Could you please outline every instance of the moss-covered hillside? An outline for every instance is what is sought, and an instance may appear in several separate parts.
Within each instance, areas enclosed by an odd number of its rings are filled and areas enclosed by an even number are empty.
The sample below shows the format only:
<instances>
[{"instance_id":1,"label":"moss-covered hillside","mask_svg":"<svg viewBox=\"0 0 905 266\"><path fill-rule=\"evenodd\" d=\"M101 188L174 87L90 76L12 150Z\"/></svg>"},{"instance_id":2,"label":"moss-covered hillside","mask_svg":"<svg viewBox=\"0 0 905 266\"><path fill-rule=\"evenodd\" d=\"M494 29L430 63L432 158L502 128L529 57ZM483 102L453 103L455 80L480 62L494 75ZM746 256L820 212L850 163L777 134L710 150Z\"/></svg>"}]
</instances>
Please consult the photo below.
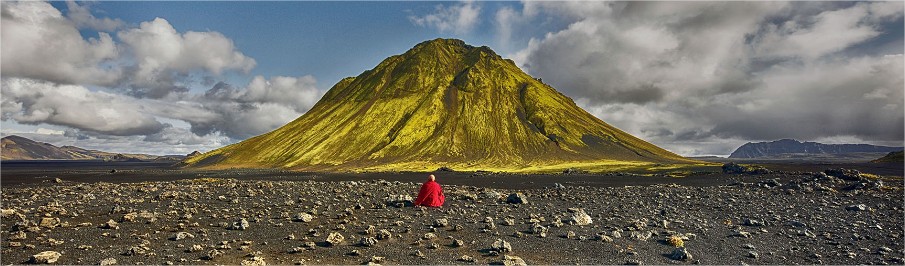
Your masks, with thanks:
<instances>
[{"instance_id":1,"label":"moss-covered hillside","mask_svg":"<svg viewBox=\"0 0 905 266\"><path fill-rule=\"evenodd\" d=\"M359 75L341 80L307 113L277 130L188 159L186 163L190 166L217 168L244 167L276 167L303 170L331 171L340 170L382 171L395 170L431 170L444 166L459 170L484 170L517 171L529 169L547 169L570 166L621 165L689 162L683 158L628 134L607 124L580 108L569 98L520 70L511 60L504 59L487 47L474 47L454 39L438 39L420 43L403 54L389 57L374 68Z\"/></svg>"}]
</instances>

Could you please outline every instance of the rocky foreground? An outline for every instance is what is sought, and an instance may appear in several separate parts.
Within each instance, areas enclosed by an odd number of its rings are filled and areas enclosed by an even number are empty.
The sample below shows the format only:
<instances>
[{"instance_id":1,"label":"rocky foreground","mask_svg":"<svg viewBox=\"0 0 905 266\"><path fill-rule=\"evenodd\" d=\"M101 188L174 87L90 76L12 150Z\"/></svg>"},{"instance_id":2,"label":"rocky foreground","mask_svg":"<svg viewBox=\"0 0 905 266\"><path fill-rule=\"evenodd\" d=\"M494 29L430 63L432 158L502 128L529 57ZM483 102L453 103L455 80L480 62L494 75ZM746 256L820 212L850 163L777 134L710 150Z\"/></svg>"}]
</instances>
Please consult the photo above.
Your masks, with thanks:
<instances>
[{"instance_id":1,"label":"rocky foreground","mask_svg":"<svg viewBox=\"0 0 905 266\"><path fill-rule=\"evenodd\" d=\"M442 209L412 207L409 202L421 184L383 181L249 181L209 178L176 181L114 184L60 182L3 187L1 231L3 264L36 263L79 264L378 264L765 264L903 264L903 193L901 180L881 182L843 172L829 172L837 176L816 173L760 175L757 182L738 182L728 186L692 187L664 185L605 188L560 185L543 189L504 190L465 186L443 186L448 199Z\"/></svg>"}]
</instances>

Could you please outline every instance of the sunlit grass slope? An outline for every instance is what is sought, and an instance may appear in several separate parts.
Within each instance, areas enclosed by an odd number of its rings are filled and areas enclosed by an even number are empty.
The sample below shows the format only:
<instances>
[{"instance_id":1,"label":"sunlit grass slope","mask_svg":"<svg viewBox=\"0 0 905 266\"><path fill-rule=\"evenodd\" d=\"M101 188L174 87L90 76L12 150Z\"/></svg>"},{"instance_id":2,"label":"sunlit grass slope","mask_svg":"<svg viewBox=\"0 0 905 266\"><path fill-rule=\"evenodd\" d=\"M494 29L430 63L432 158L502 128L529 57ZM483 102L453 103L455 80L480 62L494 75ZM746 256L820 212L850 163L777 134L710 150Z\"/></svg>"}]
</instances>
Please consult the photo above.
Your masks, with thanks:
<instances>
[{"instance_id":1,"label":"sunlit grass slope","mask_svg":"<svg viewBox=\"0 0 905 266\"><path fill-rule=\"evenodd\" d=\"M690 161L628 134L605 123L577 106L572 100L520 70L511 60L504 59L486 47L473 47L459 40L437 39L421 43L403 54L389 57L374 68L354 77L345 78L332 87L312 109L302 116L277 130L191 158L186 163L191 166L214 168L245 167L249 168L276 167L303 170L335 171L352 170L370 171L433 170L443 165L458 170L529 171L533 169L549 169L557 165L629 165L663 163L682 163Z\"/></svg>"}]
</instances>

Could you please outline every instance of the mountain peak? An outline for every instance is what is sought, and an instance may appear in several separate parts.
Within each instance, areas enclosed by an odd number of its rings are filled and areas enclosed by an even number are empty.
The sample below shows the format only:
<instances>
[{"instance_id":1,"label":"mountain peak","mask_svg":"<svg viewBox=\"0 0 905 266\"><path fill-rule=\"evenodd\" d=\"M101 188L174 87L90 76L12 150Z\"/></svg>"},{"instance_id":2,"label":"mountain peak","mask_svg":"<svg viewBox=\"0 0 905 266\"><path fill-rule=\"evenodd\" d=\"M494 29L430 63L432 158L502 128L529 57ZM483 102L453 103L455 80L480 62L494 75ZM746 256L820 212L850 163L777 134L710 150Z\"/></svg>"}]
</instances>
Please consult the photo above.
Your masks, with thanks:
<instances>
[{"instance_id":1,"label":"mountain peak","mask_svg":"<svg viewBox=\"0 0 905 266\"><path fill-rule=\"evenodd\" d=\"M375 67L353 78L346 78L335 84L313 108L294 121L272 132L188 159L187 164L195 166L230 167L278 167L309 170L432 170L444 165L456 169L513 170L541 166L610 161L653 162L683 162L687 160L632 136L605 123L580 108L569 98L525 73L509 60L505 60L486 46L476 47L455 39L436 39L420 43L401 55L390 56Z\"/></svg>"}]
</instances>

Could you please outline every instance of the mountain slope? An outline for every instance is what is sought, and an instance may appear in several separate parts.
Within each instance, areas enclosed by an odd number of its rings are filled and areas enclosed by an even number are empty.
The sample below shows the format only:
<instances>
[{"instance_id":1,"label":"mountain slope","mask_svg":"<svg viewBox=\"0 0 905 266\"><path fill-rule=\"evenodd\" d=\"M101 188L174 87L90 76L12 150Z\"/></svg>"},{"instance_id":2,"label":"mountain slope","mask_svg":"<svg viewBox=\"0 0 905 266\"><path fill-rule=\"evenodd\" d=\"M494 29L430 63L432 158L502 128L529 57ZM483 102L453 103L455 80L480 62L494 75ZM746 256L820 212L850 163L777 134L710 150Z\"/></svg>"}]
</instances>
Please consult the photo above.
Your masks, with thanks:
<instances>
[{"instance_id":1,"label":"mountain slope","mask_svg":"<svg viewBox=\"0 0 905 266\"><path fill-rule=\"evenodd\" d=\"M898 152L890 152L886 155L880 158L870 161L873 163L893 163L897 162L900 163L905 162L905 152L901 151L896 151Z\"/></svg>"},{"instance_id":2,"label":"mountain slope","mask_svg":"<svg viewBox=\"0 0 905 266\"><path fill-rule=\"evenodd\" d=\"M781 156L785 154L836 154L859 153L884 153L903 150L903 147L893 147L879 146L864 144L825 144L814 142L801 142L790 139L785 139L769 142L747 143L741 146L732 153L728 158L760 158Z\"/></svg>"},{"instance_id":3,"label":"mountain slope","mask_svg":"<svg viewBox=\"0 0 905 266\"><path fill-rule=\"evenodd\" d=\"M117 161L148 161L152 160L163 161L177 161L182 160L184 156L176 155L159 156L143 154L125 154L113 153L95 150L90 150L72 146L66 146L58 147L48 143L38 142L32 140L24 137L13 135L0 139L0 159L5 160L94 160Z\"/></svg>"},{"instance_id":4,"label":"mountain slope","mask_svg":"<svg viewBox=\"0 0 905 266\"><path fill-rule=\"evenodd\" d=\"M277 130L186 160L187 165L216 168L239 167L276 167L313 170L432 170L440 166L448 166L457 169L492 169L509 170L546 165L621 161L628 162L687 162L687 160L608 125L580 108L569 98L523 72L510 60L505 60L486 47L472 47L459 40L438 39L418 44L404 54L389 57L374 68L355 77L345 78L332 87L312 109L302 116Z\"/></svg>"},{"instance_id":5,"label":"mountain slope","mask_svg":"<svg viewBox=\"0 0 905 266\"><path fill-rule=\"evenodd\" d=\"M13 135L0 139L0 159L5 160L67 160L82 159L86 160L97 159L88 155L57 147L47 143L36 142L27 138Z\"/></svg>"}]
</instances>

